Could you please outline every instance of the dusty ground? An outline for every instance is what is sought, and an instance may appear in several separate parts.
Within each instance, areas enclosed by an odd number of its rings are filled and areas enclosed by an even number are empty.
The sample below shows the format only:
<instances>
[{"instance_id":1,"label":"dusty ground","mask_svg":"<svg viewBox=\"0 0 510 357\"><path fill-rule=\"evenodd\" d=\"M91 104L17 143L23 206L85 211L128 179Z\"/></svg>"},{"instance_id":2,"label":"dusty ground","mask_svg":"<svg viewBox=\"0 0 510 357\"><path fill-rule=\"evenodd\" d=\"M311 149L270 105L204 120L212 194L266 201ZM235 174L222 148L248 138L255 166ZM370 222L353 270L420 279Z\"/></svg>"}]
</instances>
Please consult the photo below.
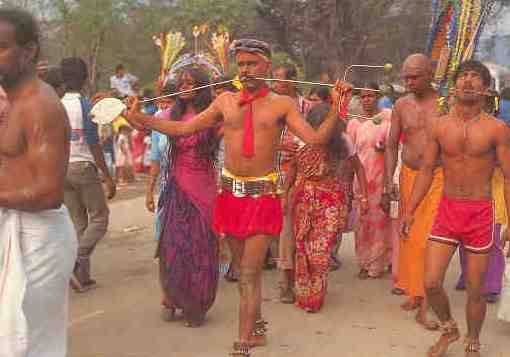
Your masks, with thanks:
<instances>
[{"instance_id":1,"label":"dusty ground","mask_svg":"<svg viewBox=\"0 0 510 357\"><path fill-rule=\"evenodd\" d=\"M70 320L70 357L226 357L236 334L238 299L237 286L221 281L216 302L209 314L206 325L199 329L186 329L181 322L165 323L159 317L160 295L157 280L157 267L153 259L155 244L153 239L152 218L144 209L143 186L142 180L132 187L122 188L119 197L111 205L111 223L109 235L98 247L93 262L94 277L99 281L99 288L82 295L72 294ZM310 315L277 301L277 273L273 271L265 273L264 306L265 316L270 322L269 346L254 351L253 357L278 357L282 356L303 357L404 357L425 356L426 349L435 340L436 334L425 331L414 323L413 315L399 310L402 299L391 295L389 277L378 281L361 281L356 278L357 269L353 252L352 239L346 240L339 255L344 263L341 270L331 274L328 299L322 313ZM496 320L496 306L491 305L482 338L485 357L510 357L510 325ZM458 262L454 260L447 282L455 315L465 332L465 324L463 315L465 295L452 289L454 279L458 271ZM462 347L459 342L450 352L449 357L463 357Z\"/></svg>"}]
</instances>

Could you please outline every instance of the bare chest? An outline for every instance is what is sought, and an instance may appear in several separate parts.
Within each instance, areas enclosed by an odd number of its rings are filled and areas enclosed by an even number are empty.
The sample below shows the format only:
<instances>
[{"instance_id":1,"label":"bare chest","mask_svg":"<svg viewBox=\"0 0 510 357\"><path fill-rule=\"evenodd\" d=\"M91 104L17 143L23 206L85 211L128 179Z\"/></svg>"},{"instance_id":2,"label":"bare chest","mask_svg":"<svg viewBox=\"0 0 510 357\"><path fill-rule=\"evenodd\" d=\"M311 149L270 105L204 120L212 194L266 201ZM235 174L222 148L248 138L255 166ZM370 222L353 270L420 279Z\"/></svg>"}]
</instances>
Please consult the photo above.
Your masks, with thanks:
<instances>
[{"instance_id":1,"label":"bare chest","mask_svg":"<svg viewBox=\"0 0 510 357\"><path fill-rule=\"evenodd\" d=\"M442 126L439 139L441 146L442 153L448 156L453 156L464 157L468 156L473 157L483 157L489 155L495 155L493 147L494 147L493 140L488 129L483 120L475 120L467 122L452 119L448 119Z\"/></svg>"},{"instance_id":2,"label":"bare chest","mask_svg":"<svg viewBox=\"0 0 510 357\"><path fill-rule=\"evenodd\" d=\"M251 104L248 104L241 106L234 100L230 100L224 103L223 111L224 117L224 129L231 131L244 131L246 118L251 113L252 122L255 135L262 132L273 131L279 131L282 126L281 113L276 109L278 109L271 100L258 100Z\"/></svg>"},{"instance_id":3,"label":"bare chest","mask_svg":"<svg viewBox=\"0 0 510 357\"><path fill-rule=\"evenodd\" d=\"M402 109L401 114L402 128L405 133L410 135L415 134L421 133L425 133L427 126L433 118L437 117L435 106L427 105L408 104Z\"/></svg>"},{"instance_id":4,"label":"bare chest","mask_svg":"<svg viewBox=\"0 0 510 357\"><path fill-rule=\"evenodd\" d=\"M11 111L8 115L3 118L4 119L2 123L0 123L0 157L14 157L18 156L22 154L25 148L24 132L21 121L17 120L15 112Z\"/></svg>"}]
</instances>

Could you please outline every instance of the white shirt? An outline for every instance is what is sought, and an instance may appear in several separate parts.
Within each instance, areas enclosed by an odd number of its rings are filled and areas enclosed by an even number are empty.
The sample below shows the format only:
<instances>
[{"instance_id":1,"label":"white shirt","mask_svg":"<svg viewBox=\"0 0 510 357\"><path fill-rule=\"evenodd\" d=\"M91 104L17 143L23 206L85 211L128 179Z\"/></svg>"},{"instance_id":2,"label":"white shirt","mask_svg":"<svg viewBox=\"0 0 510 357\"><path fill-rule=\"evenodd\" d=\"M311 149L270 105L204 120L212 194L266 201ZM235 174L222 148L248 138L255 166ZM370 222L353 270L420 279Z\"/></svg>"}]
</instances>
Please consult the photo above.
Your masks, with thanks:
<instances>
[{"instance_id":1,"label":"white shirt","mask_svg":"<svg viewBox=\"0 0 510 357\"><path fill-rule=\"evenodd\" d=\"M127 73L120 78L115 75L111 76L110 81L110 87L117 90L121 96L133 96L137 94L133 91L132 84L139 79L131 74Z\"/></svg>"},{"instance_id":2,"label":"white shirt","mask_svg":"<svg viewBox=\"0 0 510 357\"><path fill-rule=\"evenodd\" d=\"M87 129L85 127L81 103L80 100L81 95L78 93L66 93L62 99L62 103L66 110L69 120L71 128L70 153L69 162L90 162L94 163L94 159L89 148L86 135L87 135Z\"/></svg>"}]
</instances>

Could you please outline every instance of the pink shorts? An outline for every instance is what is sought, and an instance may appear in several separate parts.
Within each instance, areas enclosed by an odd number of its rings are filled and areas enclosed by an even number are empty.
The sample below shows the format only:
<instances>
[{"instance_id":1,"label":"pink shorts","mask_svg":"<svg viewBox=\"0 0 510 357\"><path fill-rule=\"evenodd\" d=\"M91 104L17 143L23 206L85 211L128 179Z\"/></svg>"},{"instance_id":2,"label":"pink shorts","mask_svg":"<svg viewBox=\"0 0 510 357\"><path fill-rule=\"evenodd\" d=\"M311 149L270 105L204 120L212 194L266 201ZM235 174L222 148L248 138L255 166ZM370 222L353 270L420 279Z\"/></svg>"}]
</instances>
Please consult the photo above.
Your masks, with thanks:
<instances>
[{"instance_id":1,"label":"pink shorts","mask_svg":"<svg viewBox=\"0 0 510 357\"><path fill-rule=\"evenodd\" d=\"M463 243L465 249L470 252L483 254L488 252L491 248L494 242L495 220L494 216L495 212L493 200L479 200L455 199L443 197L440 202L434 224L431 231L430 240L442 243L456 246L460 243Z\"/></svg>"}]
</instances>

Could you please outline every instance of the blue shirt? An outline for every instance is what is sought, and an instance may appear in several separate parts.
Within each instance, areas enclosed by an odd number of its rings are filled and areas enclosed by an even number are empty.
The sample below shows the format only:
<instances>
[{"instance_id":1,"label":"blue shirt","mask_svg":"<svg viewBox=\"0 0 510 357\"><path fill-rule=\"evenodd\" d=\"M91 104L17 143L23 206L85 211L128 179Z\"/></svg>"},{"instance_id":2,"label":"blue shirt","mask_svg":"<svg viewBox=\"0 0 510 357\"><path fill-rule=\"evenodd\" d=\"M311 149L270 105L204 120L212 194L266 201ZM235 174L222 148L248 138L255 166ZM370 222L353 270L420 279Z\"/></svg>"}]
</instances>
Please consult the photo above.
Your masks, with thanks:
<instances>
[{"instance_id":1,"label":"blue shirt","mask_svg":"<svg viewBox=\"0 0 510 357\"><path fill-rule=\"evenodd\" d=\"M500 104L500 108L498 116L498 119L503 120L510 128L510 100L505 99L501 99Z\"/></svg>"}]
</instances>

